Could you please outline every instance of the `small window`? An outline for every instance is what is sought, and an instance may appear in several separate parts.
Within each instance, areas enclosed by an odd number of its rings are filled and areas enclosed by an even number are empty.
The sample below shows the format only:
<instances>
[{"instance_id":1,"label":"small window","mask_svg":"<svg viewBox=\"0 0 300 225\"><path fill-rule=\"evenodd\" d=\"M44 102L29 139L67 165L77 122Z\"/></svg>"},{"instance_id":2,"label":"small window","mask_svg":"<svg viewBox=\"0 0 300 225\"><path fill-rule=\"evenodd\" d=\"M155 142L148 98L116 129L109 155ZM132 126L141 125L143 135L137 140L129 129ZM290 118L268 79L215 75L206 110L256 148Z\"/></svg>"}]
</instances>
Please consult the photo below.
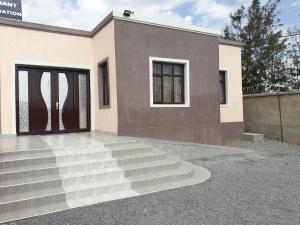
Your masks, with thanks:
<instances>
[{"instance_id":1,"label":"small window","mask_svg":"<svg viewBox=\"0 0 300 225\"><path fill-rule=\"evenodd\" d=\"M184 104L185 99L184 96L184 64L171 63L163 62L153 62L153 104Z\"/></svg>"},{"instance_id":2,"label":"small window","mask_svg":"<svg viewBox=\"0 0 300 225\"><path fill-rule=\"evenodd\" d=\"M110 105L109 88L109 77L108 66L108 62L107 60L104 62L99 64L98 70L99 70L98 78L99 98L99 105L100 107L104 106L108 106Z\"/></svg>"},{"instance_id":3,"label":"small window","mask_svg":"<svg viewBox=\"0 0 300 225\"><path fill-rule=\"evenodd\" d=\"M226 105L227 103L227 89L226 84L227 82L226 71L219 71L219 75L220 91L220 104L222 105Z\"/></svg>"}]
</instances>

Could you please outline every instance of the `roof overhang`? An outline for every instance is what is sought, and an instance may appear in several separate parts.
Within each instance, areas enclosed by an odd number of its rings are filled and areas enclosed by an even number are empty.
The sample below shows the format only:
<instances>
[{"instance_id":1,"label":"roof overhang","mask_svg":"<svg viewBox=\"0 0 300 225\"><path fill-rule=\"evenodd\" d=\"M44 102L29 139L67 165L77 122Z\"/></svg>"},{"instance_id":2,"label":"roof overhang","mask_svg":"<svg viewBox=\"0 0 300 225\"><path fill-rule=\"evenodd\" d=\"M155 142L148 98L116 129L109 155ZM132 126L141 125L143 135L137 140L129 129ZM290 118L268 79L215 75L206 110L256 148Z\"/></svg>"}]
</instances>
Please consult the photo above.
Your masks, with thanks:
<instances>
[{"instance_id":1,"label":"roof overhang","mask_svg":"<svg viewBox=\"0 0 300 225\"><path fill-rule=\"evenodd\" d=\"M245 44L243 42L232 40L221 38L219 38L219 43L223 45L227 45L237 47L243 47Z\"/></svg>"}]
</instances>

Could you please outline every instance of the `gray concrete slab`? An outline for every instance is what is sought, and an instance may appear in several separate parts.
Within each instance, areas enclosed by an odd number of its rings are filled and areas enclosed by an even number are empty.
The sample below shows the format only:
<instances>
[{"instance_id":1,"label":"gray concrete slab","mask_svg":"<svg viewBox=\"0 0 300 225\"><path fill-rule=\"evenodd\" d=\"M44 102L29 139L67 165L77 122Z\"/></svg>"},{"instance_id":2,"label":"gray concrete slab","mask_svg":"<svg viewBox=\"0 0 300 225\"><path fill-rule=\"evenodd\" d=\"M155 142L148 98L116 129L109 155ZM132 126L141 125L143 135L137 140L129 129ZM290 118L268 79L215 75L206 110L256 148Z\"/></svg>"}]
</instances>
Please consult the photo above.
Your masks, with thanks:
<instances>
[{"instance_id":1,"label":"gray concrete slab","mask_svg":"<svg viewBox=\"0 0 300 225\"><path fill-rule=\"evenodd\" d=\"M242 140L246 141L257 142L263 142L264 140L264 134L252 133L243 133L242 138Z\"/></svg>"},{"instance_id":2,"label":"gray concrete slab","mask_svg":"<svg viewBox=\"0 0 300 225\"><path fill-rule=\"evenodd\" d=\"M129 137L121 137L113 134L100 132L87 132L85 133L59 134L51 135L41 135L27 136L5 135L0 135L0 153L3 152L24 150L37 149L42 149L54 147L65 147L85 145L89 144L110 143L125 141L133 139Z\"/></svg>"},{"instance_id":3,"label":"gray concrete slab","mask_svg":"<svg viewBox=\"0 0 300 225\"><path fill-rule=\"evenodd\" d=\"M39 137L41 136L18 136L18 137L14 135L0 135L0 154L1 152L14 151L22 150L37 149L41 149L50 147Z\"/></svg>"}]
</instances>

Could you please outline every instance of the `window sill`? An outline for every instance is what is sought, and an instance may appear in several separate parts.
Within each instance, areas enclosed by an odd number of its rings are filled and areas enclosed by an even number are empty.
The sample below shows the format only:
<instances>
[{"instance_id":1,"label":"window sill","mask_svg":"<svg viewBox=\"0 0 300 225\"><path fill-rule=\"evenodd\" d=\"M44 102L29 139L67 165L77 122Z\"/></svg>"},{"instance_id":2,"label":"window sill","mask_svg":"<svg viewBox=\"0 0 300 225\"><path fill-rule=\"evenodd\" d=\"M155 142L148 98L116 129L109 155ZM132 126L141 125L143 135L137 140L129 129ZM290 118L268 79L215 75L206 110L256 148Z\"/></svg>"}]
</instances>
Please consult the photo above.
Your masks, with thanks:
<instances>
[{"instance_id":1,"label":"window sill","mask_svg":"<svg viewBox=\"0 0 300 225\"><path fill-rule=\"evenodd\" d=\"M153 108L187 108L191 106L188 104L151 104L150 107Z\"/></svg>"},{"instance_id":2,"label":"window sill","mask_svg":"<svg viewBox=\"0 0 300 225\"><path fill-rule=\"evenodd\" d=\"M227 108L231 105L228 104L220 104L220 108Z\"/></svg>"}]
</instances>

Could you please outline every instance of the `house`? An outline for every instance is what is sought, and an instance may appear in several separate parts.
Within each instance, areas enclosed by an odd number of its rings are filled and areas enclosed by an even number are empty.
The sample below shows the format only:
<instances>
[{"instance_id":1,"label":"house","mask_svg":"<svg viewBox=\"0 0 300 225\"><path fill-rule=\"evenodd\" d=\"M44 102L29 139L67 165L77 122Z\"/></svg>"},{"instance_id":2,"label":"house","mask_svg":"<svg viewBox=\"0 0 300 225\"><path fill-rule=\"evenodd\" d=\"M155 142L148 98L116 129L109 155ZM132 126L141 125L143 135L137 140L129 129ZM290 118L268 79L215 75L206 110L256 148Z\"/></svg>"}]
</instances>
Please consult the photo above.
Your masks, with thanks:
<instances>
[{"instance_id":1,"label":"house","mask_svg":"<svg viewBox=\"0 0 300 225\"><path fill-rule=\"evenodd\" d=\"M109 132L124 136L144 137L211 144L221 144L225 141L239 138L243 130L242 81L241 72L241 43L222 39L219 33L211 29L169 24L164 22L142 19L134 15L126 16L121 13L112 12L91 32L5 19L0 19L0 69L1 83L0 87L1 101L1 134L16 134L20 135L90 131L92 130Z\"/></svg>"}]
</instances>

